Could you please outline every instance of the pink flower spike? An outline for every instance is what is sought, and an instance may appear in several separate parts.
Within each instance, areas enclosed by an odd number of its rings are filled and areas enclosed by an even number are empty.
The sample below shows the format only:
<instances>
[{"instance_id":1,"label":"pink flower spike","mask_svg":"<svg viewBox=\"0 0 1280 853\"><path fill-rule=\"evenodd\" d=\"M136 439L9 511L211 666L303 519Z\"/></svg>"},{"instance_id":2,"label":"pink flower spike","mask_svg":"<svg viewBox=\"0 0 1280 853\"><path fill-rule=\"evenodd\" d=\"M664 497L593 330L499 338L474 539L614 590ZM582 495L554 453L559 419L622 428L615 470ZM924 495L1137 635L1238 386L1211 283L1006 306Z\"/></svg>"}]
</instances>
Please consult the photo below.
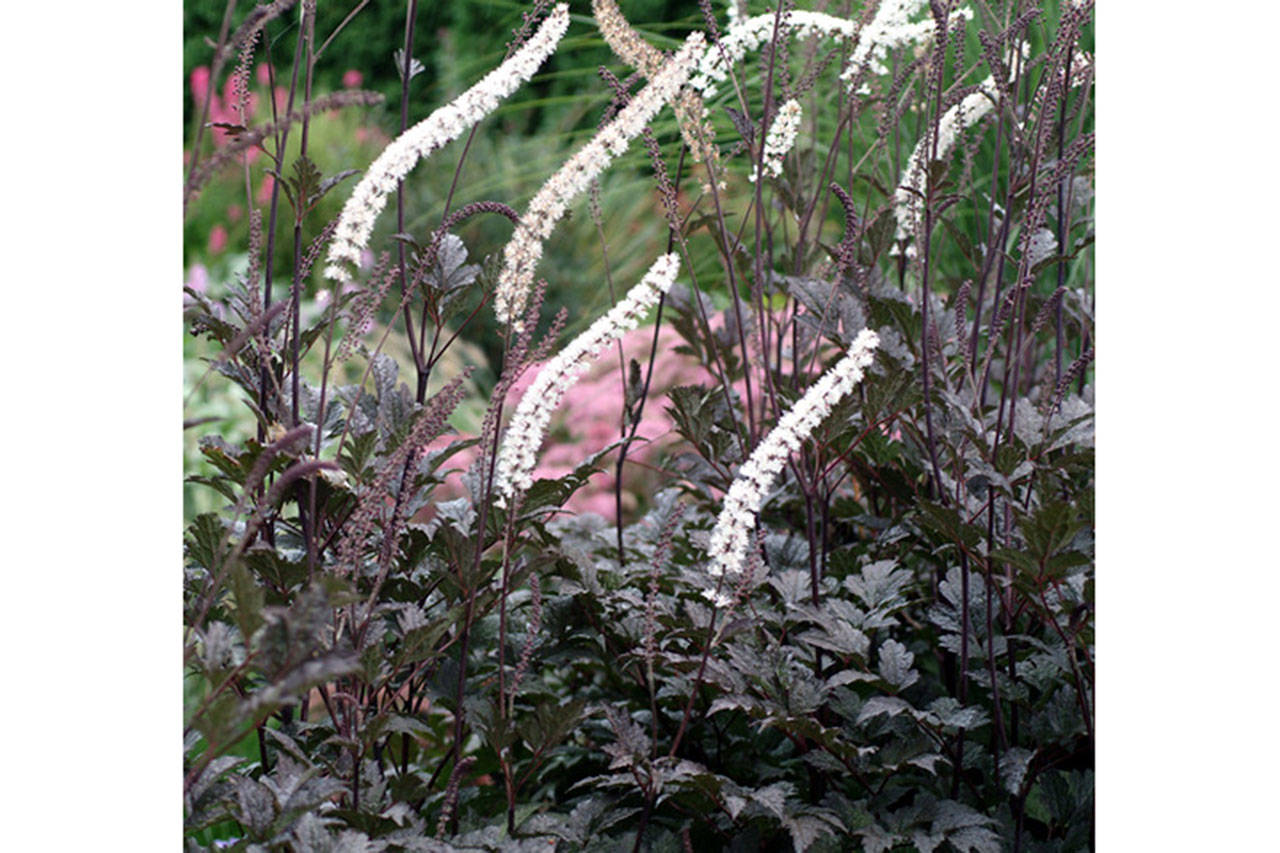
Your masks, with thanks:
<instances>
[{"instance_id":1,"label":"pink flower spike","mask_svg":"<svg viewBox=\"0 0 1280 853\"><path fill-rule=\"evenodd\" d=\"M363 76L360 71L353 69L349 69L343 75L342 80L342 84L345 88L352 89L359 88L363 82Z\"/></svg>"},{"instance_id":2,"label":"pink flower spike","mask_svg":"<svg viewBox=\"0 0 1280 853\"><path fill-rule=\"evenodd\" d=\"M270 86L271 82L271 71L267 63L263 62L258 65L255 72L257 81L261 86L266 87Z\"/></svg>"}]
</instances>

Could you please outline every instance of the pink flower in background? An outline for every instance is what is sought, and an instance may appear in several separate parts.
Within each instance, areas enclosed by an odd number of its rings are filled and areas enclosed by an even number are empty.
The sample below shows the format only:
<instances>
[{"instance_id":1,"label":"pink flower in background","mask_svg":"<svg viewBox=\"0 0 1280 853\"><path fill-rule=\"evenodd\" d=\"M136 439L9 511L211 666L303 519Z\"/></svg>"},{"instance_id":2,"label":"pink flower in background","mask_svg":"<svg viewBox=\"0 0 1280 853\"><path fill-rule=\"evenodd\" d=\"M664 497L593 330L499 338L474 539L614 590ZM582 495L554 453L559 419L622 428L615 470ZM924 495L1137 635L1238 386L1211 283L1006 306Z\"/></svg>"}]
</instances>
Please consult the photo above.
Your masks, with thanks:
<instances>
[{"instance_id":1,"label":"pink flower in background","mask_svg":"<svg viewBox=\"0 0 1280 853\"><path fill-rule=\"evenodd\" d=\"M198 66L192 70L190 77L190 85L194 101L197 107L202 107L205 100L208 95L210 86L210 69L205 66Z\"/></svg>"},{"instance_id":2,"label":"pink flower in background","mask_svg":"<svg viewBox=\"0 0 1280 853\"><path fill-rule=\"evenodd\" d=\"M209 235L208 250L210 254L218 254L225 250L228 244L228 234L226 229L223 225L219 223L212 228Z\"/></svg>"},{"instance_id":3,"label":"pink flower in background","mask_svg":"<svg viewBox=\"0 0 1280 853\"><path fill-rule=\"evenodd\" d=\"M197 110L203 111L207 99L208 103L208 121L213 124L237 125L242 123L237 106L237 94L235 90L234 77L227 77L221 97L213 88L209 69L203 65L192 70L190 77L190 86L194 103ZM231 136L225 128L212 127L212 134L216 145L223 146ZM247 96L245 104L246 112L246 119L254 113L257 108L258 98L251 91ZM259 152L253 148L248 154L251 162Z\"/></svg>"},{"instance_id":4,"label":"pink flower in background","mask_svg":"<svg viewBox=\"0 0 1280 853\"><path fill-rule=\"evenodd\" d=\"M352 89L359 88L363 82L363 76L360 71L353 69L349 69L343 75L342 80L342 84L345 88Z\"/></svg>"},{"instance_id":5,"label":"pink flower in background","mask_svg":"<svg viewBox=\"0 0 1280 853\"><path fill-rule=\"evenodd\" d=\"M197 263L192 265L188 271L186 280L183 285L199 293L207 293L209 280L208 275L208 271L204 265Z\"/></svg>"},{"instance_id":6,"label":"pink flower in background","mask_svg":"<svg viewBox=\"0 0 1280 853\"><path fill-rule=\"evenodd\" d=\"M534 479L561 477L571 472L587 458L620 438L623 393L616 345L611 345L589 372L570 390L553 418L533 475ZM666 409L668 391L674 386L690 384L712 385L716 381L693 357L674 352L681 338L666 326L661 330L653 376L636 441L628 450L622 498L624 511L634 510L638 504L637 494L650 494L667 481L654 481L654 471L663 455L682 442ZM572 513L595 513L613 521L616 450L600 461L606 470L596 474L564 506ZM626 333L621 340L626 360L637 359L644 371L654 331L651 326ZM527 370L509 393L504 408L512 412L538 373L537 365ZM479 453L473 446L449 458L444 468L466 470ZM458 472L447 478L439 497L467 494ZM467 436L443 435L427 446L427 450L439 450Z\"/></svg>"},{"instance_id":7,"label":"pink flower in background","mask_svg":"<svg viewBox=\"0 0 1280 853\"><path fill-rule=\"evenodd\" d=\"M266 87L270 86L272 77L270 68L267 63L263 62L256 67L255 73L257 81L261 86Z\"/></svg>"},{"instance_id":8,"label":"pink flower in background","mask_svg":"<svg viewBox=\"0 0 1280 853\"><path fill-rule=\"evenodd\" d=\"M222 93L222 100L225 105L227 114L232 115L236 113L237 92L235 84L235 79L234 75L229 75L225 81Z\"/></svg>"},{"instance_id":9,"label":"pink flower in background","mask_svg":"<svg viewBox=\"0 0 1280 853\"><path fill-rule=\"evenodd\" d=\"M261 204L269 204L274 184L274 178L270 175L264 175L257 194L257 199Z\"/></svg>"},{"instance_id":10,"label":"pink flower in background","mask_svg":"<svg viewBox=\"0 0 1280 853\"><path fill-rule=\"evenodd\" d=\"M211 123L236 123L236 117L230 110L226 109L218 94L212 90L209 69L202 66L192 70L190 82L195 109L203 111L208 100L207 120ZM213 127L212 134L216 145L220 146L224 144L227 138L227 132L221 128Z\"/></svg>"},{"instance_id":11,"label":"pink flower in background","mask_svg":"<svg viewBox=\"0 0 1280 853\"><path fill-rule=\"evenodd\" d=\"M229 222L234 223L238 222L243 215L243 208L238 204L232 204L228 206L226 213Z\"/></svg>"}]
</instances>

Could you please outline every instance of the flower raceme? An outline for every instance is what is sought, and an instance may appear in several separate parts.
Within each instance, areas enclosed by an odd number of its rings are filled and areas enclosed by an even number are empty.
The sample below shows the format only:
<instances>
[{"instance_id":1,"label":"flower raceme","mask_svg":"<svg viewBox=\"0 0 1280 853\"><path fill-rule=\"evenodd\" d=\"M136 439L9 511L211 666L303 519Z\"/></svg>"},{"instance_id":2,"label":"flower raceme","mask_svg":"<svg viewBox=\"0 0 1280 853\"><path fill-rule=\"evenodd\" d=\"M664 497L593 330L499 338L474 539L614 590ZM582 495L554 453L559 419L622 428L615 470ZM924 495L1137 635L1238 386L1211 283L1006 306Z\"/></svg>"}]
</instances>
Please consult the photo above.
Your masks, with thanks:
<instances>
[{"instance_id":1,"label":"flower raceme","mask_svg":"<svg viewBox=\"0 0 1280 853\"><path fill-rule=\"evenodd\" d=\"M879 338L874 331L865 328L857 336L847 354L817 380L780 420L741 467L727 494L709 540L710 576L735 582L742 574L755 525L755 517L765 501L791 453L795 452L832 410L862 379L864 370L872 363Z\"/></svg>"},{"instance_id":2,"label":"flower raceme","mask_svg":"<svg viewBox=\"0 0 1280 853\"><path fill-rule=\"evenodd\" d=\"M928 165L932 158L932 139L927 133L917 144L895 194L895 209L897 223L896 238L899 243L912 240L922 215L927 179ZM999 97L994 78L989 76L978 86L978 90L967 96L946 111L939 120L936 141L936 157L942 159L951 153L960 132L977 122L993 109ZM906 248L907 257L914 257L917 251L913 245ZM890 254L901 254L896 244Z\"/></svg>"},{"instance_id":3,"label":"flower raceme","mask_svg":"<svg viewBox=\"0 0 1280 853\"><path fill-rule=\"evenodd\" d=\"M665 54L644 40L625 18L616 0L592 0L592 11L601 34L615 55L626 64L636 68L647 80L658 74L665 63ZM693 156L694 163L707 162L710 169L718 171L720 165L718 151L714 143L714 128L706 118L707 110L700 97L692 88L685 87L674 101L673 105L681 135Z\"/></svg>"},{"instance_id":4,"label":"flower raceme","mask_svg":"<svg viewBox=\"0 0 1280 853\"><path fill-rule=\"evenodd\" d=\"M795 144L802 113L799 103L793 98L784 103L771 124L765 142L763 154L763 169L766 176L777 177L782 173L783 159ZM754 183L759 176L754 168L749 180Z\"/></svg>"},{"instance_id":5,"label":"flower raceme","mask_svg":"<svg viewBox=\"0 0 1280 853\"><path fill-rule=\"evenodd\" d=\"M557 5L531 38L508 59L455 100L404 132L388 146L369 168L343 208L328 255L324 273L327 278L344 283L351 281L376 220L397 185L419 161L469 130L529 79L553 52L568 28L569 21L568 4Z\"/></svg>"},{"instance_id":6,"label":"flower raceme","mask_svg":"<svg viewBox=\"0 0 1280 853\"><path fill-rule=\"evenodd\" d=\"M694 31L678 51L616 117L571 157L543 186L530 202L504 252L504 266L498 280L494 303L495 314L500 322L519 324L543 249L543 243L563 216L572 200L585 191L593 180L618 156L627 150L630 140L639 135L661 108L675 97L704 52L704 36Z\"/></svg>"},{"instance_id":7,"label":"flower raceme","mask_svg":"<svg viewBox=\"0 0 1280 853\"><path fill-rule=\"evenodd\" d=\"M598 319L554 358L545 364L521 399L505 435L496 460L495 485L498 506L507 506L509 499L530 488L538 454L552 415L574 383L607 346L627 332L638 327L640 321L674 281L679 269L678 255L671 253L659 257L639 283L610 311Z\"/></svg>"},{"instance_id":8,"label":"flower raceme","mask_svg":"<svg viewBox=\"0 0 1280 853\"><path fill-rule=\"evenodd\" d=\"M914 43L926 42L936 32L936 25L928 14L921 21L911 22L911 18L927 6L926 0L883 0L872 19L863 30L841 77L847 83L852 84L864 65L874 75L885 75L889 70L885 63L890 49ZM961 20L973 20L974 14L972 9L965 7L952 11L948 24L949 28L959 25ZM859 88L858 94L869 94L869 87Z\"/></svg>"},{"instance_id":9,"label":"flower raceme","mask_svg":"<svg viewBox=\"0 0 1280 853\"><path fill-rule=\"evenodd\" d=\"M707 51L689 85L708 99L716 94L718 84L728 79L729 67L741 61L748 52L756 50L772 39L776 16L773 11L748 18L731 16L729 29L716 49ZM856 26L854 21L819 12L792 10L785 13L782 27L788 34L800 38L811 38L821 36L851 38L855 35Z\"/></svg>"},{"instance_id":10,"label":"flower raceme","mask_svg":"<svg viewBox=\"0 0 1280 853\"><path fill-rule=\"evenodd\" d=\"M902 253L901 246L906 245L905 253L909 257L916 257L916 247L912 244L924 213L929 163L934 159L945 160L954 148L961 133L978 122L995 108L1001 96L993 75L989 76L978 85L976 90L948 109L939 119L935 150L932 138L928 133L918 141L895 193L896 243L889 253L896 256ZM1080 84L1092 67L1092 57L1087 54L1077 54L1073 60L1070 77L1073 86ZM1024 46L1023 59L1029 55Z\"/></svg>"},{"instance_id":11,"label":"flower raceme","mask_svg":"<svg viewBox=\"0 0 1280 853\"><path fill-rule=\"evenodd\" d=\"M781 27L787 35L799 38L840 38L853 40L854 46L840 79L851 87L864 67L877 76L889 73L885 61L889 49L928 40L935 31L935 24L929 16L913 24L909 19L926 6L925 0L884 0L870 22L859 32L856 21L815 11L791 10L784 14ZM689 85L708 99L716 94L717 86L728 78L729 68L773 38L776 20L774 11L746 18L731 14L728 31L716 49L707 52ZM973 18L974 12L967 7L951 12L951 24ZM864 88L858 92L865 95L868 90Z\"/></svg>"}]
</instances>

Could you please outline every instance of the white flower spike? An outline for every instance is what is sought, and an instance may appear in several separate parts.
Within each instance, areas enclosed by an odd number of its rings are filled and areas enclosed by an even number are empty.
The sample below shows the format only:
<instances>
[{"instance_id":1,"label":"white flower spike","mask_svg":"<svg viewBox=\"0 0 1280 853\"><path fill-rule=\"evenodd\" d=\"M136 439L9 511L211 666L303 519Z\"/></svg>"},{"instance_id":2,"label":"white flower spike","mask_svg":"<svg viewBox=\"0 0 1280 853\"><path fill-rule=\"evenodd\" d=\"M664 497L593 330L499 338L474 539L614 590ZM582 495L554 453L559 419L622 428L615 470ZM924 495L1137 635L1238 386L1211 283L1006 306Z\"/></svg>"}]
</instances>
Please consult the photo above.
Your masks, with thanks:
<instances>
[{"instance_id":1,"label":"white flower spike","mask_svg":"<svg viewBox=\"0 0 1280 853\"><path fill-rule=\"evenodd\" d=\"M930 16L913 23L909 19L926 6L925 0L884 0L871 21L859 32L855 21L819 12L793 9L784 15L783 26L788 35L799 39L819 37L856 39L847 65L840 78L850 86L864 64L875 76L889 73L885 61L889 49L926 41L934 34L935 26ZM718 85L728 78L728 68L773 38L776 13L770 12L745 19L731 12L728 31L717 48L707 52L689 85L710 100L716 93ZM974 12L966 7L952 12L951 25L973 18Z\"/></svg>"},{"instance_id":2,"label":"white flower spike","mask_svg":"<svg viewBox=\"0 0 1280 853\"><path fill-rule=\"evenodd\" d=\"M930 155L930 138L927 133L917 144L895 194L896 236L897 241L908 241L914 238L916 228L922 216ZM993 109L998 98L998 92L993 77L989 77L980 84L977 91L967 96L944 113L939 121L936 152L939 159L944 159L950 154L960 133L966 128L977 122ZM916 255L915 245L909 245L906 251L908 258ZM895 245L891 254L900 254L899 248Z\"/></svg>"},{"instance_id":3,"label":"white flower spike","mask_svg":"<svg viewBox=\"0 0 1280 853\"><path fill-rule=\"evenodd\" d=\"M569 20L568 4L559 3L530 39L507 60L451 103L434 111L430 116L405 131L382 152L362 177L343 209L328 252L324 276L339 283L350 282L360 262L362 250L367 246L376 218L386 206L387 198L397 185L419 161L463 134L487 115L531 77L555 49L568 28Z\"/></svg>"},{"instance_id":4,"label":"white flower spike","mask_svg":"<svg viewBox=\"0 0 1280 853\"><path fill-rule=\"evenodd\" d=\"M780 420L741 467L724 500L721 512L710 535L708 552L712 562L708 571L711 577L736 581L742 574L755 525L755 516L771 491L774 481L790 456L862 378L864 369L872 363L879 338L873 330L865 329L860 332L846 355L818 379Z\"/></svg>"},{"instance_id":5,"label":"white flower spike","mask_svg":"<svg viewBox=\"0 0 1280 853\"><path fill-rule=\"evenodd\" d=\"M612 160L627 150L630 140L639 135L661 108L674 99L704 51L704 38L700 32L692 33L681 48L614 119L571 157L543 186L530 202L504 251L504 265L498 280L494 301L495 314L500 322L518 325L534 280L535 270L543 252L543 242L552 232L574 198L583 193Z\"/></svg>"},{"instance_id":6,"label":"white flower spike","mask_svg":"<svg viewBox=\"0 0 1280 853\"><path fill-rule=\"evenodd\" d=\"M779 110L770 126L765 142L763 156L763 168L766 176L777 177L782 173L783 159L795 144L802 115L801 107L795 99L789 99ZM755 169L748 178L753 183L759 178Z\"/></svg>"},{"instance_id":7,"label":"white flower spike","mask_svg":"<svg viewBox=\"0 0 1280 853\"><path fill-rule=\"evenodd\" d=\"M900 246L905 243L907 257L916 257L917 251L913 241L922 216L927 180L928 165L931 158L931 140L927 133L917 144L895 194L896 232L896 244L889 253L893 255L901 254ZM994 109L999 100L999 91L993 76L989 76L980 83L975 91L947 110L939 120L936 152L938 160L944 160L950 155L963 131L975 124ZM1087 54L1074 57L1071 75L1072 86L1078 86L1092 66L1092 57ZM1029 54L1024 44L1022 54L1024 60ZM1012 52L1008 61L1013 61Z\"/></svg>"},{"instance_id":8,"label":"white flower spike","mask_svg":"<svg viewBox=\"0 0 1280 853\"><path fill-rule=\"evenodd\" d=\"M532 474L551 416L572 386L609 344L636 327L676 279L679 268L678 254L673 253L660 256L643 278L614 308L597 320L555 357L544 365L520 401L505 434L497 457L494 487L498 506L506 506L509 499L532 486Z\"/></svg>"},{"instance_id":9,"label":"white flower spike","mask_svg":"<svg viewBox=\"0 0 1280 853\"><path fill-rule=\"evenodd\" d=\"M926 0L883 0L872 19L863 30L841 78L850 84L865 64L869 72L878 76L888 73L889 69L885 64L889 49L926 42L935 34L935 24L931 16L927 15L920 21L912 22L911 18L927 6ZM952 11L948 26L957 26L961 20L973 20L974 14L972 9L965 7ZM869 94L869 89L865 87L858 94Z\"/></svg>"}]
</instances>

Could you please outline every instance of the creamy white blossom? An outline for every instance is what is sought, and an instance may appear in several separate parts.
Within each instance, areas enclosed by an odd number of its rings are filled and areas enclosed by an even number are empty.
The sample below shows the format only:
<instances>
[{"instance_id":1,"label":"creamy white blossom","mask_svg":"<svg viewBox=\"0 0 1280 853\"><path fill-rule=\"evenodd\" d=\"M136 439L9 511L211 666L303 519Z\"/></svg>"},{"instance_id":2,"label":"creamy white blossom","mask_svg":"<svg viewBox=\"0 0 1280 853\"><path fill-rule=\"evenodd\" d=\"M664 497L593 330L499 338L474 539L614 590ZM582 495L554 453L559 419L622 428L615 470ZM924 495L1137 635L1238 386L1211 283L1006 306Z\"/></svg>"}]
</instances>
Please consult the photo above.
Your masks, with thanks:
<instances>
[{"instance_id":1,"label":"creamy white blossom","mask_svg":"<svg viewBox=\"0 0 1280 853\"><path fill-rule=\"evenodd\" d=\"M727 16L730 27L741 20L746 7L746 0L727 0Z\"/></svg>"},{"instance_id":2,"label":"creamy white blossom","mask_svg":"<svg viewBox=\"0 0 1280 853\"><path fill-rule=\"evenodd\" d=\"M375 221L398 184L419 161L463 134L492 111L521 85L529 80L558 44L569 24L568 4L557 5L531 38L508 59L456 99L400 135L376 159L357 185L343 209L328 252L324 276L335 281L349 282L371 235Z\"/></svg>"},{"instance_id":3,"label":"creamy white blossom","mask_svg":"<svg viewBox=\"0 0 1280 853\"><path fill-rule=\"evenodd\" d=\"M908 241L912 239L923 212L927 182L928 165L932 158L932 139L927 133L917 144L895 194L896 236L899 241ZM977 91L967 96L944 113L938 123L936 157L941 160L950 154L961 131L978 121L994 108L998 95L993 77L987 77L978 87ZM916 254L915 246L907 246L906 254L911 258ZM900 254L898 246L894 246L891 254Z\"/></svg>"},{"instance_id":4,"label":"creamy white blossom","mask_svg":"<svg viewBox=\"0 0 1280 853\"><path fill-rule=\"evenodd\" d=\"M714 578L736 579L742 572L755 525L755 515L762 506L789 457L863 377L863 370L871 364L880 339L874 331L865 328L857 337L846 355L818 379L780 420L741 467L724 500L721 511L709 538L708 553L711 560L709 574Z\"/></svg>"},{"instance_id":5,"label":"creamy white blossom","mask_svg":"<svg viewBox=\"0 0 1280 853\"><path fill-rule=\"evenodd\" d=\"M889 253L895 256L901 254L900 244L912 241L923 215L929 163L935 158L931 138L927 133L917 144L895 193L896 235L897 243ZM989 76L980 83L975 91L947 110L939 120L937 136L936 159L943 160L951 153L961 133L992 111L998 102L999 92L993 76ZM1092 57L1086 53L1074 58L1071 79L1072 87L1078 85L1092 66ZM914 257L917 253L914 245L907 245L905 252L908 257ZM1023 44L1021 52L1024 61L1029 55L1028 46ZM1005 61L1010 62L1018 55L1011 50Z\"/></svg>"},{"instance_id":6,"label":"creamy white blossom","mask_svg":"<svg viewBox=\"0 0 1280 853\"><path fill-rule=\"evenodd\" d=\"M504 266L499 276L494 299L495 313L500 322L518 324L534 280L535 270L543 252L543 243L567 210L569 203L588 188L591 182L618 156L626 151L631 139L639 135L661 108L676 96L704 51L704 37L696 31L690 35L681 48L613 120L580 149L547 181L530 202L504 251Z\"/></svg>"},{"instance_id":7,"label":"creamy white blossom","mask_svg":"<svg viewBox=\"0 0 1280 853\"><path fill-rule=\"evenodd\" d=\"M623 300L595 322L542 368L522 397L503 438L496 462L495 487L498 506L505 506L512 495L530 488L539 450L545 436L551 416L573 384L609 344L635 328L673 283L679 270L678 254L672 253L659 257L639 283L628 292Z\"/></svg>"},{"instance_id":8,"label":"creamy white blossom","mask_svg":"<svg viewBox=\"0 0 1280 853\"><path fill-rule=\"evenodd\" d=\"M889 49L927 41L936 29L930 16L914 23L909 19L927 5L925 0L884 0L870 22L859 33L856 21L823 13L803 10L792 10L784 14L782 26L787 35L801 39L822 37L856 39L850 59L840 78L850 85L864 65L876 76L889 73L885 62ZM717 85L728 78L729 67L771 40L775 29L775 13L770 12L744 19L730 11L728 30L717 49L709 50L689 84L709 99L716 94ZM950 22L954 27L961 19L972 20L974 12L966 7L952 11ZM866 94L869 90L864 86L858 94ZM735 4L730 0L730 10Z\"/></svg>"},{"instance_id":9,"label":"creamy white blossom","mask_svg":"<svg viewBox=\"0 0 1280 853\"><path fill-rule=\"evenodd\" d=\"M715 96L717 84L727 79L729 67L743 59L747 53L758 49L772 38L775 25L775 13L765 13L745 19L731 15L730 26L717 47L707 51L688 85L709 98ZM805 38L822 36L852 38L856 31L855 22L823 13L801 10L791 10L785 14L782 25L785 32L794 37Z\"/></svg>"},{"instance_id":10,"label":"creamy white blossom","mask_svg":"<svg viewBox=\"0 0 1280 853\"><path fill-rule=\"evenodd\" d=\"M927 6L926 0L883 0L872 19L862 31L841 78L851 85L864 64L870 73L879 76L889 72L885 63L889 49L926 42L934 35L936 28L931 15L925 15L923 19L914 22L910 19ZM961 20L972 20L974 16L972 9L965 7L952 11L948 27L957 26ZM864 86L858 90L858 94L869 94L869 87Z\"/></svg>"},{"instance_id":11,"label":"creamy white blossom","mask_svg":"<svg viewBox=\"0 0 1280 853\"><path fill-rule=\"evenodd\" d=\"M766 175L776 177L782 173L783 159L795 144L802 114L800 104L794 98L788 100L779 110L770 126L765 142L763 154L763 168ZM752 182L757 181L757 172L754 168L748 179Z\"/></svg>"},{"instance_id":12,"label":"creamy white blossom","mask_svg":"<svg viewBox=\"0 0 1280 853\"><path fill-rule=\"evenodd\" d=\"M723 609L729 607L733 602L732 597L720 589L713 589L709 588L701 591L701 595L712 603L712 605L718 609Z\"/></svg>"}]
</instances>

